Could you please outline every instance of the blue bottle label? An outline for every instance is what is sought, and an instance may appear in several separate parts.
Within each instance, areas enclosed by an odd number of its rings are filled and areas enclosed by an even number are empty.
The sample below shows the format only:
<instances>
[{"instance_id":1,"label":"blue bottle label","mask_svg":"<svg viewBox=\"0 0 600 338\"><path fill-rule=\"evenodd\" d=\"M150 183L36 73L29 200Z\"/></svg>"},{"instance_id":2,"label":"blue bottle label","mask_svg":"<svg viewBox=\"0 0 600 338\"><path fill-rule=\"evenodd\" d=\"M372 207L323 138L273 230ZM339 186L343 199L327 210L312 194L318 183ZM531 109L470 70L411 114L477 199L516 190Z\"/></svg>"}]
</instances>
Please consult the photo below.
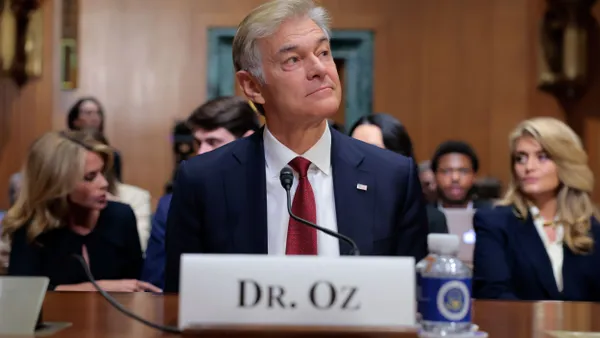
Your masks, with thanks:
<instances>
[{"instance_id":1,"label":"blue bottle label","mask_svg":"<svg viewBox=\"0 0 600 338\"><path fill-rule=\"evenodd\" d=\"M471 322L471 278L460 279L452 278L439 278L421 277L420 280L418 300L418 309L423 321L448 322Z\"/></svg>"}]
</instances>

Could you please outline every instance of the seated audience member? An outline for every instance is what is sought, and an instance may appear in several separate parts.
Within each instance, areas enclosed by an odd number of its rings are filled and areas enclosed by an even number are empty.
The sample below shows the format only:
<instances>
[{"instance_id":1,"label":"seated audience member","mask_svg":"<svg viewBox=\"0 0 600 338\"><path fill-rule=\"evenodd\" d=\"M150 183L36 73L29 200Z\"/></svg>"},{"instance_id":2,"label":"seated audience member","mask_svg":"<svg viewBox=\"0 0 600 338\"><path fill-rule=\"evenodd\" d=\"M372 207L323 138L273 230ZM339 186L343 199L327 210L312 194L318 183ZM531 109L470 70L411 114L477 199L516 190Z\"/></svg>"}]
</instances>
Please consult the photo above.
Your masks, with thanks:
<instances>
[{"instance_id":1,"label":"seated audience member","mask_svg":"<svg viewBox=\"0 0 600 338\"><path fill-rule=\"evenodd\" d=\"M107 170L106 177L109 185L108 190L109 194L108 196L110 200L116 201L127 204L132 208L135 214L138 232L142 249L145 252L150 232L151 206L151 196L150 192L139 187L123 183L119 181L111 168ZM105 136L99 131L91 131L95 140L110 148L110 146Z\"/></svg>"},{"instance_id":2,"label":"seated audience member","mask_svg":"<svg viewBox=\"0 0 600 338\"><path fill-rule=\"evenodd\" d=\"M522 122L510 136L510 145L512 160L512 179L503 200L494 209L476 211L474 223L477 239L474 252L474 276L473 293L475 298L484 299L584 301L600 301L600 225L598 221L598 211L590 199L595 180L587 162L588 158L579 138L567 125L554 118L533 118Z\"/></svg>"},{"instance_id":3,"label":"seated audience member","mask_svg":"<svg viewBox=\"0 0 600 338\"><path fill-rule=\"evenodd\" d=\"M67 125L70 130L79 130L90 129L99 131L104 133L104 129L105 115L103 107L99 101L99 100L93 97L84 97L80 99L72 106L67 115ZM122 181L121 169L122 169L121 157L119 152L113 148L114 153L113 158L113 168L116 178L120 181Z\"/></svg>"},{"instance_id":4,"label":"seated audience member","mask_svg":"<svg viewBox=\"0 0 600 338\"><path fill-rule=\"evenodd\" d=\"M136 216L138 230L142 251L145 252L146 246L148 241L150 230L151 206L151 195L148 191L132 185L122 183L117 180L112 168L107 171L106 177L109 182L108 195L109 199L127 204L132 207ZM11 178L10 192L11 200L15 200L20 190L21 173L16 173ZM100 131L90 130L95 140L109 147L110 146L106 138ZM87 135L84 133L77 133L78 136Z\"/></svg>"},{"instance_id":5,"label":"seated audience member","mask_svg":"<svg viewBox=\"0 0 600 338\"><path fill-rule=\"evenodd\" d=\"M422 161L419 165L419 177L422 187L423 192L428 202L434 204L438 201L437 192L437 187L435 179L435 175L431 169L431 161L427 160L428 161Z\"/></svg>"},{"instance_id":6,"label":"seated audience member","mask_svg":"<svg viewBox=\"0 0 600 338\"><path fill-rule=\"evenodd\" d=\"M258 116L245 99L235 96L230 97L220 97L207 102L198 108L188 117L187 124L191 129L197 145L197 154L205 153L229 143L239 138L250 135L259 128ZM152 220L152 227L147 249L142 279L160 287L164 286L165 248L164 248L167 217L172 194L168 194L160 198L155 215Z\"/></svg>"},{"instance_id":7,"label":"seated audience member","mask_svg":"<svg viewBox=\"0 0 600 338\"><path fill-rule=\"evenodd\" d=\"M29 151L23 171L23 187L14 206L9 210L3 222L3 234L11 243L9 275L22 276L47 276L50 280L50 289L65 291L95 291L86 276L83 268L73 255L81 255L88 264L91 271L101 287L108 291L161 291L150 284L136 280L141 272L143 261L134 212L129 206L107 200L108 183L104 175L106 168L111 166L112 151L89 136L85 137L78 132L57 132L48 133L35 141Z\"/></svg>"},{"instance_id":8,"label":"seated audience member","mask_svg":"<svg viewBox=\"0 0 600 338\"><path fill-rule=\"evenodd\" d=\"M352 127L350 131L350 136L357 139L397 153L409 157L414 158L412 142L406 129L397 119L387 114L379 113L361 117ZM429 233L448 233L448 229L446 219L443 213L432 206L428 205L426 208L428 220Z\"/></svg>"},{"instance_id":9,"label":"seated audience member","mask_svg":"<svg viewBox=\"0 0 600 338\"><path fill-rule=\"evenodd\" d=\"M443 143L437 148L431 161L431 168L435 175L437 190L438 201L436 206L440 209L449 208L457 208L476 209L490 207L491 203L479 200L473 201L473 186L479 167L478 157L472 147L466 143L461 141L448 141Z\"/></svg>"}]
</instances>

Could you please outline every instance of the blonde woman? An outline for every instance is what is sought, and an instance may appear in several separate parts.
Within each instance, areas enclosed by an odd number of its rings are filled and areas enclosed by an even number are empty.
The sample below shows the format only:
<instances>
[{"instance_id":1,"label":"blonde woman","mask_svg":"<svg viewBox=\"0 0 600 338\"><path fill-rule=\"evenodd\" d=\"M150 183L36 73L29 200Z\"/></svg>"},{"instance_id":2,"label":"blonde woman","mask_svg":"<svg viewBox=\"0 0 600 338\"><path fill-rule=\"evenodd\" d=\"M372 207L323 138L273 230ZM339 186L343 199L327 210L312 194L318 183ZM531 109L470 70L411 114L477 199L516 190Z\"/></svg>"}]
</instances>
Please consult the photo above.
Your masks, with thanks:
<instances>
[{"instance_id":1,"label":"blonde woman","mask_svg":"<svg viewBox=\"0 0 600 338\"><path fill-rule=\"evenodd\" d=\"M108 291L126 292L131 291L150 291L161 292L158 288L138 280L143 261L134 212L125 204L108 201L107 196L108 183L104 175L105 171L111 164L113 151L96 141L89 135L83 135L78 132L50 132L36 140L30 149L23 172L23 186L15 204L8 212L3 222L3 235L12 243L8 275L33 276L46 276L50 278L50 289L61 291L94 291L79 263L72 255L77 254L83 256L101 287Z\"/></svg>"},{"instance_id":2,"label":"blonde woman","mask_svg":"<svg viewBox=\"0 0 600 338\"><path fill-rule=\"evenodd\" d=\"M521 123L510 136L510 145L512 161L512 179L506 195L495 209L478 211L473 219L477 237L474 256L474 279L473 292L475 298L487 299L543 300L600 301L600 227L598 213L591 200L590 196L594 182L593 174L587 164L587 156L578 137L567 125L553 118L534 118Z\"/></svg>"}]
</instances>

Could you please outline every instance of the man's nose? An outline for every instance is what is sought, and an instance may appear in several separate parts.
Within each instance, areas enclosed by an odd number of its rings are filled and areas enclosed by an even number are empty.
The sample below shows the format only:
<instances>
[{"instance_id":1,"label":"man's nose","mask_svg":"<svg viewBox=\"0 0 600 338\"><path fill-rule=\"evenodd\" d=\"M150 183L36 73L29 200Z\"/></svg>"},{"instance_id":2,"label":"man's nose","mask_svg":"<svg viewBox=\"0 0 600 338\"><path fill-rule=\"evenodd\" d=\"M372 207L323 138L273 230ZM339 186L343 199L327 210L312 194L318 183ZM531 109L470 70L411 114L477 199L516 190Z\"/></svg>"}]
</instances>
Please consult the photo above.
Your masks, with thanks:
<instances>
[{"instance_id":1,"label":"man's nose","mask_svg":"<svg viewBox=\"0 0 600 338\"><path fill-rule=\"evenodd\" d=\"M197 155L200 155L208 152L214 149L213 148L213 147L205 143L202 143L199 148L197 152Z\"/></svg>"},{"instance_id":2,"label":"man's nose","mask_svg":"<svg viewBox=\"0 0 600 338\"><path fill-rule=\"evenodd\" d=\"M312 55L314 56L310 57L309 62L311 62L311 65L309 70L307 74L309 79L314 79L312 78L318 77L320 78L325 76L326 72L326 68L324 64L321 59L320 59L316 56Z\"/></svg>"}]
</instances>

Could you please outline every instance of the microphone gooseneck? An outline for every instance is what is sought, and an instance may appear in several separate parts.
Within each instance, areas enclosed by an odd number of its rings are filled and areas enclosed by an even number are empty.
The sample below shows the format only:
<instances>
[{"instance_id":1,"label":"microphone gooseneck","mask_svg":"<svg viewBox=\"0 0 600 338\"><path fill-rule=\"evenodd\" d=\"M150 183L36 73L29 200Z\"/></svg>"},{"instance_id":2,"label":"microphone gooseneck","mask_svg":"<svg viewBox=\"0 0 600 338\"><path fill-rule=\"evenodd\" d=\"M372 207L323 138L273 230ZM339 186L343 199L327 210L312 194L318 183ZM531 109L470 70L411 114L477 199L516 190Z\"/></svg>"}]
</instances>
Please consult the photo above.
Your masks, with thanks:
<instances>
[{"instance_id":1,"label":"microphone gooseneck","mask_svg":"<svg viewBox=\"0 0 600 338\"><path fill-rule=\"evenodd\" d=\"M350 238L344 235L322 227L315 224L299 217L295 215L292 211L291 188L293 183L294 177L292 169L286 165L280 172L280 181L283 188L285 189L287 197L287 208L289 216L293 219L303 224L325 233L336 238L344 241L351 246L351 255L359 256L360 254L359 249L355 242Z\"/></svg>"},{"instance_id":2,"label":"microphone gooseneck","mask_svg":"<svg viewBox=\"0 0 600 338\"><path fill-rule=\"evenodd\" d=\"M181 332L178 328L170 326L161 325L159 324L153 323L137 315L127 309L109 294L98 285L90 270L88 265L85 260L82 256L77 254L73 254L72 257L76 259L82 266L84 270L86 276L89 281L98 292L114 307L119 311L129 317L135 320L152 328L165 332L169 333L180 334Z\"/></svg>"}]
</instances>

